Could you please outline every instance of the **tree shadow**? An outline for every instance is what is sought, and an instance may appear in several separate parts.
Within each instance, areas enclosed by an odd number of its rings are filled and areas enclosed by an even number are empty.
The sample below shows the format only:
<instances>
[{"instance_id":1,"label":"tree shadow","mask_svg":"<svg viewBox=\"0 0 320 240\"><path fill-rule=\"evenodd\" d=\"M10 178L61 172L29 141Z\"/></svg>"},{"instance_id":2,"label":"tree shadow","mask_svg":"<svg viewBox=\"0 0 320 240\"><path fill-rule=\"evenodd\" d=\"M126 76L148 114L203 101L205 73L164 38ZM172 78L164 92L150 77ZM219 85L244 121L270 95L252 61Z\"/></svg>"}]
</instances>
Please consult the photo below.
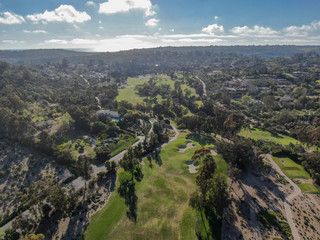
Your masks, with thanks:
<instances>
[{"instance_id":1,"label":"tree shadow","mask_svg":"<svg viewBox=\"0 0 320 240\"><path fill-rule=\"evenodd\" d=\"M120 185L118 189L118 192L121 197L125 199L125 204L128 208L127 212L126 212L128 219L136 223L137 221L137 205L138 197L136 196L135 189L135 184L130 180L124 180Z\"/></svg>"},{"instance_id":2,"label":"tree shadow","mask_svg":"<svg viewBox=\"0 0 320 240\"><path fill-rule=\"evenodd\" d=\"M152 161L156 161L154 162L160 166L162 166L163 163L160 155L161 153L161 148L157 148L154 152L147 157L148 160L150 164L151 169L153 165L152 166Z\"/></svg>"},{"instance_id":3,"label":"tree shadow","mask_svg":"<svg viewBox=\"0 0 320 240\"><path fill-rule=\"evenodd\" d=\"M90 210L88 206L90 205L89 201L85 201L81 204L80 204L74 212L69 222L67 230L65 234L61 239L69 240L70 239L81 239L81 237L85 231L90 219L88 213ZM98 187L105 187L109 193L113 192L116 186L117 175L114 173L108 173L105 179L103 179L97 182ZM52 238L47 238L50 239Z\"/></svg>"},{"instance_id":4,"label":"tree shadow","mask_svg":"<svg viewBox=\"0 0 320 240\"><path fill-rule=\"evenodd\" d=\"M216 143L214 139L210 136L206 136L197 134L188 134L186 137L186 139L191 140L198 143L202 146L214 144Z\"/></svg>"},{"instance_id":5,"label":"tree shadow","mask_svg":"<svg viewBox=\"0 0 320 240\"><path fill-rule=\"evenodd\" d=\"M140 165L138 168L137 166L134 172L134 175L135 179L139 182L141 182L144 176L143 172L142 174L142 169Z\"/></svg>"},{"instance_id":6,"label":"tree shadow","mask_svg":"<svg viewBox=\"0 0 320 240\"><path fill-rule=\"evenodd\" d=\"M208 210L206 210L205 213L206 219L207 219L210 231L209 232L210 237L212 237L212 239L221 239L221 234L222 222L220 217L218 220L216 213L212 211Z\"/></svg>"}]
</instances>

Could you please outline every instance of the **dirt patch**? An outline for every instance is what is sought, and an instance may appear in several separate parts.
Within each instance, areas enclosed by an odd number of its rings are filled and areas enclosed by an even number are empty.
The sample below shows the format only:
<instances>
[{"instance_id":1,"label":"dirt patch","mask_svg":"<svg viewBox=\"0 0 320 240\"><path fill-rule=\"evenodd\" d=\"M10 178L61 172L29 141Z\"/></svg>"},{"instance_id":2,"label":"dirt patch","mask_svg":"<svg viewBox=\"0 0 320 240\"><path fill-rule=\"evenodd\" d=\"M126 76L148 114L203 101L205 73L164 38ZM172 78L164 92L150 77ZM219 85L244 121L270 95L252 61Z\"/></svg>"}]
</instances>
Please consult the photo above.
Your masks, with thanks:
<instances>
[{"instance_id":1,"label":"dirt patch","mask_svg":"<svg viewBox=\"0 0 320 240\"><path fill-rule=\"evenodd\" d=\"M274 228L270 229L266 228L259 220L259 212L263 209L267 209L278 213L284 216L284 207L283 202L284 196L291 193L292 191L289 184L286 185L282 184L277 173L271 168L269 174L259 175L248 172L240 181L231 183L230 178L228 181L232 191L233 198L234 200L229 208L225 210L225 216L223 226L223 237L220 239L263 239L282 238L281 233L278 229Z\"/></svg>"},{"instance_id":2,"label":"dirt patch","mask_svg":"<svg viewBox=\"0 0 320 240\"><path fill-rule=\"evenodd\" d=\"M184 152L189 149L195 147L195 144L191 142L187 142L187 144L188 145L179 147L178 151L180 152Z\"/></svg>"},{"instance_id":3,"label":"dirt patch","mask_svg":"<svg viewBox=\"0 0 320 240\"><path fill-rule=\"evenodd\" d=\"M313 179L305 179L295 178L293 181L297 184L303 183L314 184L314 183Z\"/></svg>"},{"instance_id":4,"label":"dirt patch","mask_svg":"<svg viewBox=\"0 0 320 240\"><path fill-rule=\"evenodd\" d=\"M299 233L303 233L301 237L303 236L303 239L319 239L319 231L320 227L319 214L320 210L319 206L309 194L304 194L299 196L293 200L291 209L292 209L294 221Z\"/></svg>"},{"instance_id":5,"label":"dirt patch","mask_svg":"<svg viewBox=\"0 0 320 240\"><path fill-rule=\"evenodd\" d=\"M185 162L187 166L188 164L188 169L190 173L197 173L198 171L197 166L198 168L199 164L194 164L193 161L186 161L187 162Z\"/></svg>"}]
</instances>

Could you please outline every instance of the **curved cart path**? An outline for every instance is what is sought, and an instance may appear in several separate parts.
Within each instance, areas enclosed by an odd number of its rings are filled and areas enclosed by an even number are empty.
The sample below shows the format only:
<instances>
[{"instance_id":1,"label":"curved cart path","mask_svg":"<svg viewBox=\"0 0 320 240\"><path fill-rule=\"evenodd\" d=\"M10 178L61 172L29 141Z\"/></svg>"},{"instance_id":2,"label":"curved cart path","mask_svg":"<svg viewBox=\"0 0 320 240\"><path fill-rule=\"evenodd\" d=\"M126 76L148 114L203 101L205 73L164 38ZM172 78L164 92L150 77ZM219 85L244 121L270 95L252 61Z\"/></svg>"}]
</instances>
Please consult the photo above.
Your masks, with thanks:
<instances>
[{"instance_id":1,"label":"curved cart path","mask_svg":"<svg viewBox=\"0 0 320 240\"><path fill-rule=\"evenodd\" d=\"M194 76L202 83L203 87L203 96L207 96L206 85L203 80L201 80L198 76Z\"/></svg>"},{"instance_id":2,"label":"curved cart path","mask_svg":"<svg viewBox=\"0 0 320 240\"><path fill-rule=\"evenodd\" d=\"M291 208L291 202L294 198L298 196L302 193L299 187L288 177L283 173L279 166L275 163L270 154L268 154L266 155L272 166L278 173L282 176L293 186L294 190L291 194L285 197L284 205L285 209L286 217L292 233L294 240L300 240L300 236L294 222L292 213Z\"/></svg>"}]
</instances>

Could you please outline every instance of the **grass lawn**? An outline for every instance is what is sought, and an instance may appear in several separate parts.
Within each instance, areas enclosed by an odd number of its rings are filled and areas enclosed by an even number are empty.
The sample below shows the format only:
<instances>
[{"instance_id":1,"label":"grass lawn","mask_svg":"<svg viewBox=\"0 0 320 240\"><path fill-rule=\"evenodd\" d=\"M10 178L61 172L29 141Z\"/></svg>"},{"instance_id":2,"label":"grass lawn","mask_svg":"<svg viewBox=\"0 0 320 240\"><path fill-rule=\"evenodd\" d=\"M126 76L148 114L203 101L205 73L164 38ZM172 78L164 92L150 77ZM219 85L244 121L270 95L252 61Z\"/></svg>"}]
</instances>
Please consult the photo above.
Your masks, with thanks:
<instances>
[{"instance_id":1,"label":"grass lawn","mask_svg":"<svg viewBox=\"0 0 320 240\"><path fill-rule=\"evenodd\" d=\"M201 221L200 214L189 207L189 195L196 190L195 178L195 174L190 174L187 166L184 162L191 159L195 149L201 145L196 141L192 142L196 144L196 148L191 148L183 152L178 152L178 147L186 145L189 140L186 133L181 133L177 140L165 146L159 153L159 157L144 158L145 165L142 170L144 176L141 182L137 182L135 186L135 193L137 197L137 220L136 224L128 219L126 215L127 208L124 201L116 190L106 206L96 214L92 218L85 234L85 239L91 240L117 239L197 239L196 231L200 232L204 237L205 230ZM223 173L226 168L226 164L222 158L218 158L217 163L218 166L217 171ZM221 225L217 223L213 234L215 239L220 239ZM206 230L210 231L208 225ZM120 178L123 173L119 173Z\"/></svg>"},{"instance_id":2,"label":"grass lawn","mask_svg":"<svg viewBox=\"0 0 320 240\"><path fill-rule=\"evenodd\" d=\"M308 183L299 183L301 184L297 184L303 193L309 193L320 194L319 187L318 189L315 185Z\"/></svg>"},{"instance_id":3,"label":"grass lawn","mask_svg":"<svg viewBox=\"0 0 320 240\"><path fill-rule=\"evenodd\" d=\"M118 101L126 100L127 101L133 104L142 103L144 98L143 98L136 94L135 87L148 81L149 78L142 77L140 78L128 78L127 81L129 85L122 89L119 89L119 94L116 99Z\"/></svg>"},{"instance_id":4,"label":"grass lawn","mask_svg":"<svg viewBox=\"0 0 320 240\"><path fill-rule=\"evenodd\" d=\"M311 178L309 174L306 172L302 166L296 163L292 160L289 158L281 158L273 157L273 159L281 169L284 173L286 175L290 178L292 179L296 178L309 179Z\"/></svg>"},{"instance_id":5,"label":"grass lawn","mask_svg":"<svg viewBox=\"0 0 320 240\"><path fill-rule=\"evenodd\" d=\"M300 142L297 140L293 138L280 134L279 133L279 137L271 136L273 135L269 132L257 129L252 130L246 129L242 129L239 135L244 137L249 138L256 140L268 140L278 144L284 145L282 146L288 145L291 143L295 144L299 144Z\"/></svg>"}]
</instances>

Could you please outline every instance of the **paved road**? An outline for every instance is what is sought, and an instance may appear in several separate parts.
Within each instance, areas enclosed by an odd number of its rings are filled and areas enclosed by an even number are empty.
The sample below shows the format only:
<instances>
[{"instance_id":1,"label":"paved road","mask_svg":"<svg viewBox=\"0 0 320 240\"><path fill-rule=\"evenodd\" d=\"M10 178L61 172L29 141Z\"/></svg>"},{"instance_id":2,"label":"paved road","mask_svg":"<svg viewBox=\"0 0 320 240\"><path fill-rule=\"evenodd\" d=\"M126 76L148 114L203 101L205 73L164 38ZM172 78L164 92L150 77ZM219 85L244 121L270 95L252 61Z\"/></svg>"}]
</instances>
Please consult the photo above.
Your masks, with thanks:
<instances>
[{"instance_id":1,"label":"paved road","mask_svg":"<svg viewBox=\"0 0 320 240\"><path fill-rule=\"evenodd\" d=\"M194 76L202 83L203 87L203 96L207 96L206 85L203 80L201 80L198 76Z\"/></svg>"},{"instance_id":2,"label":"paved road","mask_svg":"<svg viewBox=\"0 0 320 240\"><path fill-rule=\"evenodd\" d=\"M294 240L300 240L300 236L294 222L292 213L291 208L291 202L293 199L301 194L301 191L299 187L289 178L284 174L280 168L273 160L270 154L268 154L266 155L272 166L278 173L282 176L293 186L294 190L289 196L286 196L284 203L285 211L287 220L290 227Z\"/></svg>"}]
</instances>

